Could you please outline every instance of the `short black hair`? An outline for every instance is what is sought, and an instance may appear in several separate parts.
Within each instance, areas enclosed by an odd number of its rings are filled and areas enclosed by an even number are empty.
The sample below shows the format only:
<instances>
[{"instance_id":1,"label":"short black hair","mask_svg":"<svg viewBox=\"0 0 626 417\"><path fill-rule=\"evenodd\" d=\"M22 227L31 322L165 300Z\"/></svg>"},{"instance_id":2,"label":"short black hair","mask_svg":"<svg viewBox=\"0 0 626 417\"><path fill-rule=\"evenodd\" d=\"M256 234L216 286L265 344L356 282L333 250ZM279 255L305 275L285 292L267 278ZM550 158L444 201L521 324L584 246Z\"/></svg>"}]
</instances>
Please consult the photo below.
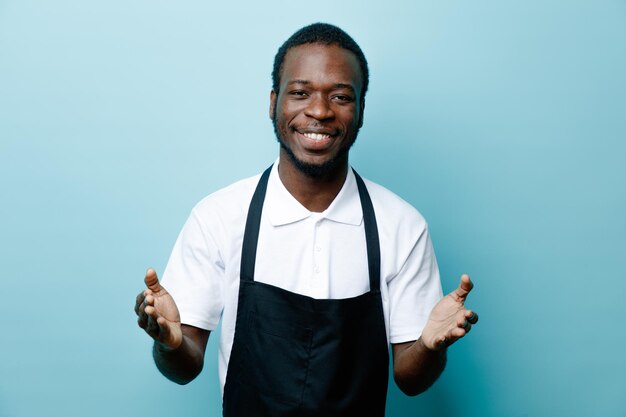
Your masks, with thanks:
<instances>
[{"instance_id":1,"label":"short black hair","mask_svg":"<svg viewBox=\"0 0 626 417\"><path fill-rule=\"evenodd\" d=\"M361 70L363 81L362 86L361 103L363 103L368 87L369 81L369 73L367 61L359 45L344 31L338 27L327 23L314 23L300 29L285 41L278 50L275 56L272 74L272 89L277 95L279 92L280 78L285 56L289 49L300 45L317 43L328 45L336 45L342 48L350 51L356 55Z\"/></svg>"}]
</instances>

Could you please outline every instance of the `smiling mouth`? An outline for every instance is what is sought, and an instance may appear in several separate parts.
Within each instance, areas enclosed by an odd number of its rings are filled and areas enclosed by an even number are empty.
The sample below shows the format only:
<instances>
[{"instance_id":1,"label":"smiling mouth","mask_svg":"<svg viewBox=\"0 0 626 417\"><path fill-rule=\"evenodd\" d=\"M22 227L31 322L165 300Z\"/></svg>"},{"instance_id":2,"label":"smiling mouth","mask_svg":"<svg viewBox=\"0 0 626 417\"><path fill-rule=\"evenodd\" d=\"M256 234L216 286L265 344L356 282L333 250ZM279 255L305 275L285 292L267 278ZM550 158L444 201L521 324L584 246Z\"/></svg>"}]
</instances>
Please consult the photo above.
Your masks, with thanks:
<instances>
[{"instance_id":1,"label":"smiling mouth","mask_svg":"<svg viewBox=\"0 0 626 417\"><path fill-rule=\"evenodd\" d=\"M332 136L328 134L316 133L307 132L303 132L302 135L309 139L316 141L321 141L325 139L328 139Z\"/></svg>"}]
</instances>

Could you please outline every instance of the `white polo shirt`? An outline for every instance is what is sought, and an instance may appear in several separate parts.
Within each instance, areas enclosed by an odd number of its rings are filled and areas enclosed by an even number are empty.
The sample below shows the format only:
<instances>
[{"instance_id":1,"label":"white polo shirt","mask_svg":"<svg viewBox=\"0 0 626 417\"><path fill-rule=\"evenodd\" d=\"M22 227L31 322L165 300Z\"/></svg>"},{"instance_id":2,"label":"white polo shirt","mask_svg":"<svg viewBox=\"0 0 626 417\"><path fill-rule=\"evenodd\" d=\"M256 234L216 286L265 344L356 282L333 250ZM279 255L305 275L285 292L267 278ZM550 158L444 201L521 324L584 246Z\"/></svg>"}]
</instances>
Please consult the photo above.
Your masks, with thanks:
<instances>
[{"instance_id":1,"label":"white polo shirt","mask_svg":"<svg viewBox=\"0 0 626 417\"><path fill-rule=\"evenodd\" d=\"M277 161L273 166L269 179L261 221L256 259L255 280L318 299L339 299L357 296L369 291L369 280L363 216L354 172L349 170L345 183L331 205L322 213L310 212L289 193L279 178ZM234 335L238 298L242 242L249 205L260 175L237 182L206 197L194 207L177 240L162 279L162 284L172 295L180 311L182 323L212 331L216 329L221 317L222 321L219 354L219 375L222 394ZM381 291L388 341L393 344L415 340L419 337L431 310L442 296L438 268L425 220L413 207L388 190L364 179L375 210L381 249Z\"/></svg>"}]
</instances>

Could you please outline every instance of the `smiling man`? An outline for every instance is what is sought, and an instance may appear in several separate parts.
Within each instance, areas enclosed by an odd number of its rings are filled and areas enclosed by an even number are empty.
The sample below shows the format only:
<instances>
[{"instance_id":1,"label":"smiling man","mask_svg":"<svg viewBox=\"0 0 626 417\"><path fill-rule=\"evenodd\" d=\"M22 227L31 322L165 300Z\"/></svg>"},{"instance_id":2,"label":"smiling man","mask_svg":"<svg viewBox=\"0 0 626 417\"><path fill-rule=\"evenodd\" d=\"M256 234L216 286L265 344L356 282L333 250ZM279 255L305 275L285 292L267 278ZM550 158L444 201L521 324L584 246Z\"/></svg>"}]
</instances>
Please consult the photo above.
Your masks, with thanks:
<instances>
[{"instance_id":1,"label":"smiling man","mask_svg":"<svg viewBox=\"0 0 626 417\"><path fill-rule=\"evenodd\" d=\"M175 245L161 286L153 269L146 271L146 289L137 296L135 308L139 324L154 340L153 356L159 369L168 379L183 384L192 380L201 372L209 333L222 321L219 362L224 417L336 416L384 416L388 376L388 346L392 345L394 380L408 396L423 392L435 381L445 367L446 348L467 333L479 318L463 304L473 285L465 274L456 290L442 298L438 269L425 221L415 209L385 188L363 179L349 167L349 151L361 127L369 75L366 59L353 39L336 26L316 23L297 31L279 49L274 62L270 115L280 147L278 160L261 175L246 179L209 195L194 208Z\"/></svg>"}]
</instances>

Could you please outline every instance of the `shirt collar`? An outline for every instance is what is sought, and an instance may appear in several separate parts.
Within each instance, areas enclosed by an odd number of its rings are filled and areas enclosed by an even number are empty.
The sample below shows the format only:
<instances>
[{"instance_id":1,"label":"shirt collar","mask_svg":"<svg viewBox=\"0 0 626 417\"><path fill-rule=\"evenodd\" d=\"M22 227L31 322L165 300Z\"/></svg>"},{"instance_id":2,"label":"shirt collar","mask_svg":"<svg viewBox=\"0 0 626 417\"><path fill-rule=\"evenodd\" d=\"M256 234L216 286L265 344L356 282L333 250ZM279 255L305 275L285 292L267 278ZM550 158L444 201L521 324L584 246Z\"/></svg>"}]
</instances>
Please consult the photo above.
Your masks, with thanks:
<instances>
[{"instance_id":1,"label":"shirt collar","mask_svg":"<svg viewBox=\"0 0 626 417\"><path fill-rule=\"evenodd\" d=\"M264 210L272 226L280 226L296 222L309 217L314 214L300 204L288 191L280 179L278 172L278 159L273 166L269 177L264 206ZM324 212L318 214L319 219L326 218L335 222L358 226L362 222L363 214L357 186L353 171L350 167L345 181L340 191L331 204Z\"/></svg>"}]
</instances>

